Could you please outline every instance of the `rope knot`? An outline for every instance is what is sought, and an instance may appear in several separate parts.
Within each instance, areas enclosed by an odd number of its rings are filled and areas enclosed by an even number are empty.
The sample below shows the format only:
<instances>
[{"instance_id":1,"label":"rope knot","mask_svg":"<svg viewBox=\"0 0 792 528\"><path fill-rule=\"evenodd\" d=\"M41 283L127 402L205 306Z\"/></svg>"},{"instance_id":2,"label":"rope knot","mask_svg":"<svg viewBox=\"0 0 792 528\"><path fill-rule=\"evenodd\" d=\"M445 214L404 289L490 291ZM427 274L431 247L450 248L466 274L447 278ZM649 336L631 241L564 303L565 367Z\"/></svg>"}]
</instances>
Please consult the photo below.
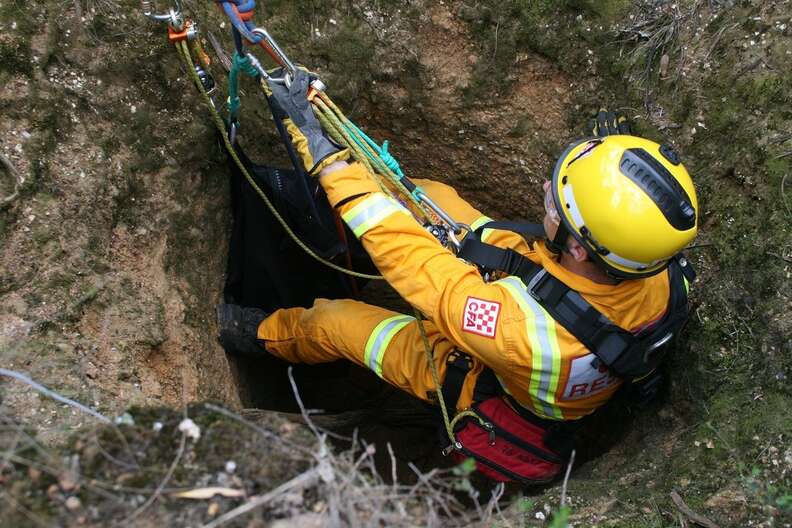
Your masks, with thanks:
<instances>
[{"instance_id":1,"label":"rope knot","mask_svg":"<svg viewBox=\"0 0 792 528\"><path fill-rule=\"evenodd\" d=\"M241 71L249 76L254 78L258 75L258 71L253 65L250 59L247 55L241 55L234 51L232 62L232 68Z\"/></svg>"},{"instance_id":2,"label":"rope knot","mask_svg":"<svg viewBox=\"0 0 792 528\"><path fill-rule=\"evenodd\" d=\"M389 141L385 139L379 153L382 160L390 170L397 174L401 176L400 166L398 162L388 151Z\"/></svg>"},{"instance_id":3,"label":"rope knot","mask_svg":"<svg viewBox=\"0 0 792 528\"><path fill-rule=\"evenodd\" d=\"M215 0L229 18L232 24L242 35L247 41L256 44L263 38L259 35L252 34L252 30L256 28L252 21L256 4L255 0Z\"/></svg>"}]
</instances>

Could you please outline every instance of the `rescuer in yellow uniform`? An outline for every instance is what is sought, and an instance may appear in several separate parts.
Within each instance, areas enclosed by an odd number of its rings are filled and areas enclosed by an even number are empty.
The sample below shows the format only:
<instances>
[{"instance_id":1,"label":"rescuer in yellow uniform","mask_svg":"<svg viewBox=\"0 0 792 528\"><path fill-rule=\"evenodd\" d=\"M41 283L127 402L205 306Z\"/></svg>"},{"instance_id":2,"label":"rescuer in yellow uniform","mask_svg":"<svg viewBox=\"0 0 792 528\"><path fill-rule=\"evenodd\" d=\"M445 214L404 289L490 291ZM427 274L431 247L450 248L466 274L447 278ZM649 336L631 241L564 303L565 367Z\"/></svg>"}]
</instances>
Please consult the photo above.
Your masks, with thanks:
<instances>
[{"instance_id":1,"label":"rescuer in yellow uniform","mask_svg":"<svg viewBox=\"0 0 792 528\"><path fill-rule=\"evenodd\" d=\"M293 120L289 125L308 169L317 175L330 201L362 244L383 276L405 300L426 315L425 326L441 378L445 377L446 359L457 348L474 360L455 407L460 410L471 406L477 376L486 366L494 372L503 389L521 407L546 420L576 420L591 413L611 398L623 381L605 368L595 366L592 353L532 298L520 278L510 275L487 283L475 266L460 259L443 246L396 201L382 192L361 164L344 161L346 154L324 137L305 99L306 82L298 75L289 90L273 90L275 98ZM669 307L668 261L694 238L697 228L697 201L692 182L684 167L660 145L638 137L617 134L582 141L572 146L559 158L552 180L544 183L545 207L544 226L549 244L540 241L530 245L520 236L510 232L484 230L483 241L519 252L575 291L619 327L634 333L660 320ZM436 388L415 317L352 300L317 300L312 308L281 309L247 327L271 354L294 363L322 363L344 358L368 368L388 382L428 402ZM453 219L476 228L489 220L445 184L415 180ZM621 165L627 152L635 153L667 181L674 203L651 194L645 185L626 176ZM245 329L221 322L221 328Z\"/></svg>"}]
</instances>

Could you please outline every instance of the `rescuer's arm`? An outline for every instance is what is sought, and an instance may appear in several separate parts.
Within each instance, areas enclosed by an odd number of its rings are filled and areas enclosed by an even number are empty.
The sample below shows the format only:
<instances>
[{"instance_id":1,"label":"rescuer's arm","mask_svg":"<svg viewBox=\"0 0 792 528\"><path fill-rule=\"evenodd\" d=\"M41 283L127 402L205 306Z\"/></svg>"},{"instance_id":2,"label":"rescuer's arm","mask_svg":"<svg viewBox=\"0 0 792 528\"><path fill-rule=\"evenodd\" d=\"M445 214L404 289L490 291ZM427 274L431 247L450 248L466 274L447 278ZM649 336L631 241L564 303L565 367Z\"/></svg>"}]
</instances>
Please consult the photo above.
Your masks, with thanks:
<instances>
[{"instance_id":1,"label":"rescuer's arm","mask_svg":"<svg viewBox=\"0 0 792 528\"><path fill-rule=\"evenodd\" d=\"M442 246L397 202L380 191L361 164L338 163L323 171L320 180L332 205L336 206L347 224L361 241L375 264L388 282L397 290L402 297L432 320L446 336L462 349L497 370L509 369L517 360L514 353L517 336L524 319L520 306L504 285L497 283L485 283L475 267L463 262Z\"/></svg>"},{"instance_id":2,"label":"rescuer's arm","mask_svg":"<svg viewBox=\"0 0 792 528\"><path fill-rule=\"evenodd\" d=\"M450 215L456 222L468 225L474 230L494 219L481 213L458 194L454 188L443 183L425 179L412 179L414 183L422 188L431 199ZM523 254L530 250L529 246L523 237L510 231L485 229L481 233L482 241L504 248L510 248Z\"/></svg>"}]
</instances>

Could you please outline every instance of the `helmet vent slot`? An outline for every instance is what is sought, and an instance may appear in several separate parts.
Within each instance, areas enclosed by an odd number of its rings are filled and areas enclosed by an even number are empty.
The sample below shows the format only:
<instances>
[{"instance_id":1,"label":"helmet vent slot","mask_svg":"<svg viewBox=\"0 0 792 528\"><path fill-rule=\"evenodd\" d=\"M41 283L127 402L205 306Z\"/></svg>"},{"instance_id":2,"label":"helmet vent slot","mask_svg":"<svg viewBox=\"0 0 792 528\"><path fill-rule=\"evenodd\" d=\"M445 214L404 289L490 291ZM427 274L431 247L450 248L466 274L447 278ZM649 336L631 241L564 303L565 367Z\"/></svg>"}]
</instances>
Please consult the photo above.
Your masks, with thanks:
<instances>
[{"instance_id":1,"label":"helmet vent slot","mask_svg":"<svg viewBox=\"0 0 792 528\"><path fill-rule=\"evenodd\" d=\"M652 200L673 227L679 230L687 230L695 227L696 213L689 196L667 168L643 148L633 148L625 151L620 162L620 169L622 173L641 188Z\"/></svg>"}]
</instances>

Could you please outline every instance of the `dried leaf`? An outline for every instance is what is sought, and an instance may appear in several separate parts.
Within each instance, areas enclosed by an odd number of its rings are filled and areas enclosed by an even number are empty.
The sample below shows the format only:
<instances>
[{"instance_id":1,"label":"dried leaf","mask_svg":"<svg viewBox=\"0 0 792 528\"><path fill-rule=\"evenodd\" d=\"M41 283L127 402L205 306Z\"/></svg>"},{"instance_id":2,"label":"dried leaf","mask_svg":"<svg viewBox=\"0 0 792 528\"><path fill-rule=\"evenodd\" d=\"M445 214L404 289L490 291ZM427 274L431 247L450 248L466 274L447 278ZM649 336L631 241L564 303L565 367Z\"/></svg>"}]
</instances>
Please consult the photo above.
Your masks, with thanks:
<instances>
[{"instance_id":1,"label":"dried leaf","mask_svg":"<svg viewBox=\"0 0 792 528\"><path fill-rule=\"evenodd\" d=\"M216 495L220 495L229 498L237 498L244 497L245 493L241 490L222 487L207 487L203 488L198 488L182 492L173 493L172 496L178 498L201 500L210 499Z\"/></svg>"}]
</instances>

